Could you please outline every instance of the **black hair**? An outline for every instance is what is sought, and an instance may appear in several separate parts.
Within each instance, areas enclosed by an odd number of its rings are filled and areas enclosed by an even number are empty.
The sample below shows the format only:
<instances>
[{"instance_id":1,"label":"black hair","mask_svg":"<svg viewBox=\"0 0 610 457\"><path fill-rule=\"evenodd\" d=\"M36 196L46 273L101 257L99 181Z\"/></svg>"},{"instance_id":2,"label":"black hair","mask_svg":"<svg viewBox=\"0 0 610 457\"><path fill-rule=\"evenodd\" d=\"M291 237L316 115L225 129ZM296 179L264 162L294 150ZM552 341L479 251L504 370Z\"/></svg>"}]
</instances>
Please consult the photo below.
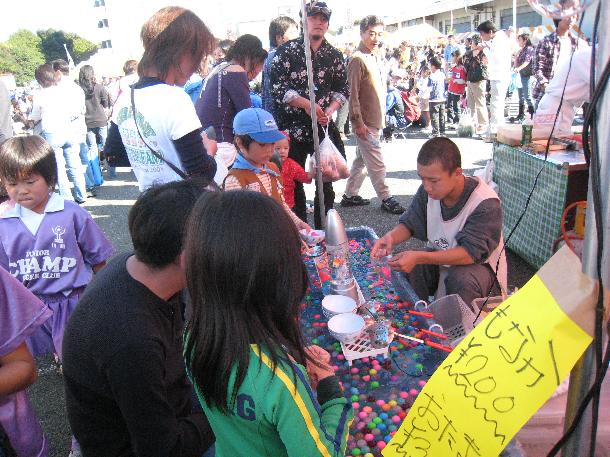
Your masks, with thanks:
<instances>
[{"instance_id":1,"label":"black hair","mask_svg":"<svg viewBox=\"0 0 610 457\"><path fill-rule=\"evenodd\" d=\"M363 18L360 22L360 32L361 34L367 31L369 28L381 25L383 26L384 24L383 20L379 17L375 15L370 15Z\"/></svg>"},{"instance_id":2,"label":"black hair","mask_svg":"<svg viewBox=\"0 0 610 457\"><path fill-rule=\"evenodd\" d=\"M395 48L393 51L392 56L393 58L397 59L397 60L401 58L401 52L399 48Z\"/></svg>"},{"instance_id":3,"label":"black hair","mask_svg":"<svg viewBox=\"0 0 610 457\"><path fill-rule=\"evenodd\" d=\"M533 46L530 38L530 34L526 33L523 33L517 36L520 38L525 42L525 47Z\"/></svg>"},{"instance_id":4,"label":"black hair","mask_svg":"<svg viewBox=\"0 0 610 457\"><path fill-rule=\"evenodd\" d=\"M457 168L461 168L461 155L458 147L453 141L445 137L437 137L429 140L422 145L417 158L417 163L426 166L430 165L435 162L441 163L443 169L452 174Z\"/></svg>"},{"instance_id":5,"label":"black hair","mask_svg":"<svg viewBox=\"0 0 610 457\"><path fill-rule=\"evenodd\" d=\"M442 64L439 58L435 55L434 55L430 58L429 63L430 61L430 66L432 66L438 69L442 68Z\"/></svg>"},{"instance_id":6,"label":"black hair","mask_svg":"<svg viewBox=\"0 0 610 457\"><path fill-rule=\"evenodd\" d=\"M232 47L235 42L234 40L228 39L224 39L220 41L219 40L217 48L218 47L219 48L226 54L231 47Z\"/></svg>"},{"instance_id":7,"label":"black hair","mask_svg":"<svg viewBox=\"0 0 610 457\"><path fill-rule=\"evenodd\" d=\"M235 133L234 138L234 144L237 148L237 137L241 141L242 145L245 149L248 149L251 144L255 141L250 135L246 134L240 135Z\"/></svg>"},{"instance_id":8,"label":"black hair","mask_svg":"<svg viewBox=\"0 0 610 457\"><path fill-rule=\"evenodd\" d=\"M497 31L496 27L492 21L488 20L483 22L478 25L476 30L479 32L488 33L494 33Z\"/></svg>"},{"instance_id":9,"label":"black hair","mask_svg":"<svg viewBox=\"0 0 610 457\"><path fill-rule=\"evenodd\" d=\"M137 70L138 65L138 61L136 60L131 59L126 61L123 66L123 71L125 75L129 75L135 73Z\"/></svg>"},{"instance_id":10,"label":"black hair","mask_svg":"<svg viewBox=\"0 0 610 457\"><path fill-rule=\"evenodd\" d=\"M558 27L560 22L561 22L561 19L553 19L553 22L556 29Z\"/></svg>"},{"instance_id":11,"label":"black hair","mask_svg":"<svg viewBox=\"0 0 610 457\"><path fill-rule=\"evenodd\" d=\"M93 67L89 65L85 65L80 68L79 74L79 83L80 87L84 90L85 94L89 94L93 93L96 83L96 79Z\"/></svg>"},{"instance_id":12,"label":"black hair","mask_svg":"<svg viewBox=\"0 0 610 457\"><path fill-rule=\"evenodd\" d=\"M285 210L271 198L260 193L248 191L232 191L206 194L197 203L189 219L185 243L187 284L192 302L193 315L186 328L185 359L196 386L207 404L226 413L234 404L237 393L246 376L252 345L256 345L270 357L272 370L289 355L298 363L305 363L304 343L298 319L300 307L307 288L307 273L300 254L300 243L297 229ZM234 389L229 393L228 384L233 369L235 373ZM296 382L296 367L290 363ZM248 226L244 229L245 220Z\"/></svg>"},{"instance_id":13,"label":"black hair","mask_svg":"<svg viewBox=\"0 0 610 457\"><path fill-rule=\"evenodd\" d=\"M64 75L69 75L70 68L68 62L62 59L56 59L51 62L54 71L58 71L62 73Z\"/></svg>"},{"instance_id":14,"label":"black hair","mask_svg":"<svg viewBox=\"0 0 610 457\"><path fill-rule=\"evenodd\" d=\"M298 27L296 21L291 18L287 16L279 16L271 21L269 28L269 41L271 47L278 47L277 40L277 36L283 36L286 32L291 26Z\"/></svg>"},{"instance_id":15,"label":"black hair","mask_svg":"<svg viewBox=\"0 0 610 457\"><path fill-rule=\"evenodd\" d=\"M203 190L200 184L192 180L178 181L152 187L142 193L130 211L128 218L128 226L136 258L151 268L160 269L174 262L182 250L184 233L188 216Z\"/></svg>"},{"instance_id":16,"label":"black hair","mask_svg":"<svg viewBox=\"0 0 610 457\"><path fill-rule=\"evenodd\" d=\"M457 57L457 65L462 65L463 63L461 52L458 48L451 53L451 54L453 57Z\"/></svg>"},{"instance_id":17,"label":"black hair","mask_svg":"<svg viewBox=\"0 0 610 457\"><path fill-rule=\"evenodd\" d=\"M480 35L478 34L476 34L471 37L472 44L475 44L473 45L478 46L481 42L482 41Z\"/></svg>"},{"instance_id":18,"label":"black hair","mask_svg":"<svg viewBox=\"0 0 610 457\"><path fill-rule=\"evenodd\" d=\"M234 61L249 71L253 64L261 63L267 58L267 51L263 49L261 40L252 34L246 34L239 37L226 53L225 61Z\"/></svg>"},{"instance_id":19,"label":"black hair","mask_svg":"<svg viewBox=\"0 0 610 457\"><path fill-rule=\"evenodd\" d=\"M42 137L35 135L9 137L0 147L0 176L4 181L8 180L12 180L16 181L27 177L32 173L36 173L42 176L49 186L54 188L57 183L57 165L54 150Z\"/></svg>"},{"instance_id":20,"label":"black hair","mask_svg":"<svg viewBox=\"0 0 610 457\"><path fill-rule=\"evenodd\" d=\"M35 71L35 78L41 87L46 88L57 84L58 77L53 69L52 64L42 64L37 67Z\"/></svg>"}]
</instances>

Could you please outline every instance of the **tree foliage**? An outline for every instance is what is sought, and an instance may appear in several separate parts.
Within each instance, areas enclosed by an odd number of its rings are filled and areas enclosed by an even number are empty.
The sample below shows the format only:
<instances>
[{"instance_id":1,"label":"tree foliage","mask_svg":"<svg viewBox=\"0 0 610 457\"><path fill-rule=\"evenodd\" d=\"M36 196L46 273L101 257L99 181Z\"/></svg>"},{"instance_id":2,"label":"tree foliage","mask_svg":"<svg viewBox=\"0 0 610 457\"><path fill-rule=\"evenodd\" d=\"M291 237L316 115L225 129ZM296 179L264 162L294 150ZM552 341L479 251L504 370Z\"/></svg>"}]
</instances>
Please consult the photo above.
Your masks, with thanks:
<instances>
[{"instance_id":1,"label":"tree foliage","mask_svg":"<svg viewBox=\"0 0 610 457\"><path fill-rule=\"evenodd\" d=\"M34 74L36 67L44 63L44 56L41 51L40 42L40 38L35 34L27 30L22 29L12 34L4 45L0 51L0 72L6 72L13 73L17 84L22 85L34 79Z\"/></svg>"},{"instance_id":2,"label":"tree foliage","mask_svg":"<svg viewBox=\"0 0 610 457\"><path fill-rule=\"evenodd\" d=\"M36 67L44 63L57 59L68 60L64 46L65 44L76 65L77 64L88 59L99 50L97 45L75 34L53 29L41 30L35 34L25 29L21 29L11 35L7 41L0 45L0 73L13 73L18 85L23 85L33 80Z\"/></svg>"},{"instance_id":3,"label":"tree foliage","mask_svg":"<svg viewBox=\"0 0 610 457\"><path fill-rule=\"evenodd\" d=\"M51 61L57 59L62 59L67 60L64 44L65 44L76 65L87 59L97 52L99 46L75 34L51 29L37 31L38 35L41 40L41 49L47 61Z\"/></svg>"}]
</instances>

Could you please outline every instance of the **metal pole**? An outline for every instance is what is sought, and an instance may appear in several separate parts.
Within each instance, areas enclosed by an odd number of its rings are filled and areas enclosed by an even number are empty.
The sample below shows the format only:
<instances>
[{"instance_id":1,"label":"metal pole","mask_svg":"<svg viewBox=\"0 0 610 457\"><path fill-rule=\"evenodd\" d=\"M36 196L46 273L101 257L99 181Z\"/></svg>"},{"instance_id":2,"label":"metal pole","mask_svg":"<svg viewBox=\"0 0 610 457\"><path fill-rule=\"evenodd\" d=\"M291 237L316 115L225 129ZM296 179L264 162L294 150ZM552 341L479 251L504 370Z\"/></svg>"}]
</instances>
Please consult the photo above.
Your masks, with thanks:
<instances>
[{"instance_id":1,"label":"metal pole","mask_svg":"<svg viewBox=\"0 0 610 457\"><path fill-rule=\"evenodd\" d=\"M517 28L517 0L513 0L513 30L516 35L518 35Z\"/></svg>"},{"instance_id":2,"label":"metal pole","mask_svg":"<svg viewBox=\"0 0 610 457\"><path fill-rule=\"evenodd\" d=\"M608 231L610 227L610 208L607 190L610 186L610 95L607 90L600 100L597 108L598 118L595 128L597 132L600 163L600 185L602 190L601 201L602 226L604 231L604 246L598 246L594 215L591 180L589 180L588 203L586 219L586 230L583 253L583 272L593 278L598 278L597 263L597 257L599 250L603 250L601 278L607 288L610 283L610 238ZM571 373L570 383L565 418L565 429L571 425L577 409L589 389L595 377L596 366L594 345L592 344L581 358ZM570 439L563 448L562 457L583 457L589 455L592 424L591 407L589 406L582 420ZM610 42L601 36L596 55L597 63L596 74L599 76L610 56ZM610 2L606 0L601 0L601 16L598 30L604 32L610 27ZM595 10L592 6L588 12L593 15Z\"/></svg>"},{"instance_id":3,"label":"metal pole","mask_svg":"<svg viewBox=\"0 0 610 457\"><path fill-rule=\"evenodd\" d=\"M307 17L306 12L306 0L302 0L301 9L303 33L304 37L304 44L306 60L310 106L314 146L314 155L317 166L316 175L316 185L321 224L326 228L326 214L324 202L323 186L322 173L320 165L320 144L316 109L315 86L313 76L313 71L310 42L308 31Z\"/></svg>"}]
</instances>

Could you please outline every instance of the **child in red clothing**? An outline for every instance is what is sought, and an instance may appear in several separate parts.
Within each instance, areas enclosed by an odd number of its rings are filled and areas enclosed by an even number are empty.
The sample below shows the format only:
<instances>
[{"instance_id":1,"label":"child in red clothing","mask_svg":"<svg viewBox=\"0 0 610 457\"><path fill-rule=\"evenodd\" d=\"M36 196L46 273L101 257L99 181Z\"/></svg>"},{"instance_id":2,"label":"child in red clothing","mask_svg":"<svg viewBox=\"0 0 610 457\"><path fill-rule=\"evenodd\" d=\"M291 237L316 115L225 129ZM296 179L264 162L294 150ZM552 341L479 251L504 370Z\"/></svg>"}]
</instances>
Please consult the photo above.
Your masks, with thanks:
<instances>
[{"instance_id":1,"label":"child in red clothing","mask_svg":"<svg viewBox=\"0 0 610 457\"><path fill-rule=\"evenodd\" d=\"M462 63L462 58L459 50L455 50L452 54L452 65L447 77L448 81L448 98L447 102L448 106L448 123L459 124L460 111L459 104L461 98L465 95L466 87L466 70Z\"/></svg>"},{"instance_id":2,"label":"child in red clothing","mask_svg":"<svg viewBox=\"0 0 610 457\"><path fill-rule=\"evenodd\" d=\"M313 175L305 171L297 162L290 158L288 156L290 148L290 141L288 133L283 131L281 132L286 138L275 143L275 149L278 153L281 159L282 166L281 171L284 198L287 205L293 210L295 203L294 198L295 182L300 182L308 184L312 182Z\"/></svg>"}]
</instances>

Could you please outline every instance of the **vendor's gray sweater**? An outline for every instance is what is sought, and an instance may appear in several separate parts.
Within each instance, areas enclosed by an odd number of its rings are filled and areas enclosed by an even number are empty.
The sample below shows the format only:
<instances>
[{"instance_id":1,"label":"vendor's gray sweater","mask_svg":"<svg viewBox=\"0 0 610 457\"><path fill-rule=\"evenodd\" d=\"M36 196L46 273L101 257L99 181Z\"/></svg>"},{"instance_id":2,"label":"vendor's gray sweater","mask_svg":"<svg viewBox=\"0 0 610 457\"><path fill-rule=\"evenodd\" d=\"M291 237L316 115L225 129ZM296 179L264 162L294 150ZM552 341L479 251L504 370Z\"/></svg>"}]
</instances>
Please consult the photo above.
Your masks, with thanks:
<instances>
[{"instance_id":1,"label":"vendor's gray sweater","mask_svg":"<svg viewBox=\"0 0 610 457\"><path fill-rule=\"evenodd\" d=\"M476 263L483 263L498 245L501 237L502 229L502 210L499 200L493 199L487 199L480 203L467 220L462 231L456 235L458 245L466 249ZM399 222L405 225L411 232L414 238L424 241L428 241L427 232L427 210L428 196L423 187L420 186L409 208L400 218ZM447 207L441 203L441 211L444 222L455 218L465 205L477 185L477 178L466 177L464 191L457 204L452 207Z\"/></svg>"}]
</instances>

